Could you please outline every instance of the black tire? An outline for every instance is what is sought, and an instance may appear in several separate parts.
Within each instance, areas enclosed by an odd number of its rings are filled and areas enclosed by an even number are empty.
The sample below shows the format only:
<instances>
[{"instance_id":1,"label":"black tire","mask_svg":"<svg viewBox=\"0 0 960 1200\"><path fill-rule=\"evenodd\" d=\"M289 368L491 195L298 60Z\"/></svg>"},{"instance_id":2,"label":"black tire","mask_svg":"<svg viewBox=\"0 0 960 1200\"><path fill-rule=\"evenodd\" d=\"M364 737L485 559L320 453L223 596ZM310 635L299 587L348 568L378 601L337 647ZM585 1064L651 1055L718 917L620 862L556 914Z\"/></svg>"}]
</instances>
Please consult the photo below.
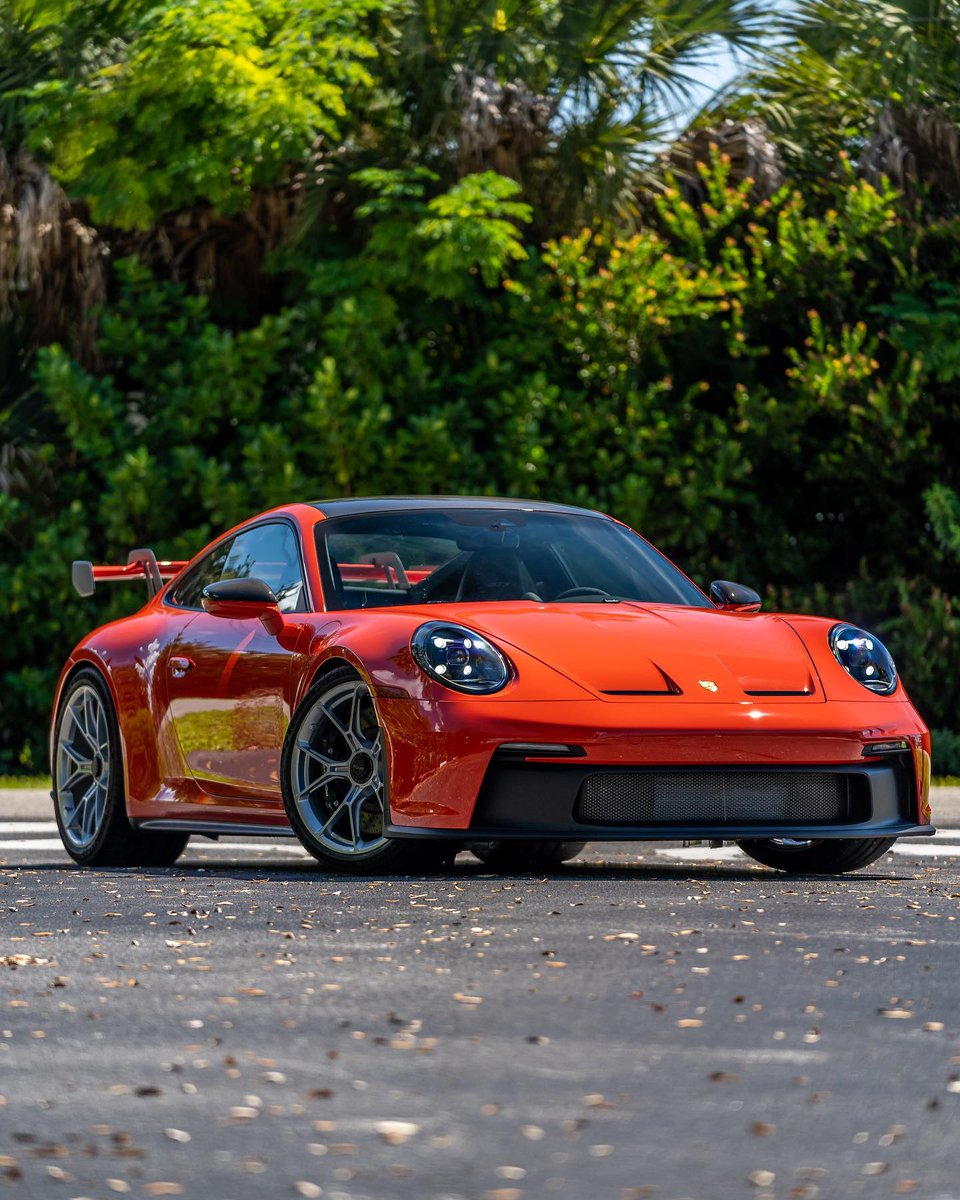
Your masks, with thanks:
<instances>
[{"instance_id":1,"label":"black tire","mask_svg":"<svg viewBox=\"0 0 960 1200\"><path fill-rule=\"evenodd\" d=\"M529 840L510 839L475 843L470 845L471 852L486 865L496 870L513 871L545 870L554 868L576 857L587 844L583 841Z\"/></svg>"},{"instance_id":2,"label":"black tire","mask_svg":"<svg viewBox=\"0 0 960 1200\"><path fill-rule=\"evenodd\" d=\"M330 870L357 875L424 873L451 864L462 843L458 841L383 838L381 830L389 795L381 728L366 684L352 668L344 664L326 672L308 692L291 721L284 743L281 761L281 786L286 813L299 842L319 863ZM338 717L352 689L359 714L362 706L366 741L353 751L338 727L318 708L327 704ZM356 820L346 797L357 782L348 765L365 753L374 762L373 773L358 796ZM318 764L314 782L304 776L310 765L305 744L335 763L339 773L326 784L321 781L328 776ZM348 823L352 837L369 835L369 847L350 850L337 823L327 833L331 820ZM336 816L345 806L349 810L341 819ZM348 727L353 733L353 709Z\"/></svg>"},{"instance_id":3,"label":"black tire","mask_svg":"<svg viewBox=\"0 0 960 1200\"><path fill-rule=\"evenodd\" d=\"M872 839L823 839L795 845L783 844L774 839L746 840L738 842L740 849L761 864L790 873L840 874L857 870L874 862L885 854L895 842L896 838L876 838Z\"/></svg>"},{"instance_id":4,"label":"black tire","mask_svg":"<svg viewBox=\"0 0 960 1200\"><path fill-rule=\"evenodd\" d=\"M77 863L87 866L154 867L174 865L186 845L189 834L135 830L130 823L126 811L122 750L116 713L110 692L101 674L93 667L80 669L71 679L62 696L55 727L53 773L54 808L61 839L67 852ZM99 700L98 725L106 739L98 745L73 728L76 720L72 707L81 695L89 695L91 690ZM88 745L91 761L98 765L90 772L75 770L78 781L70 787L62 786L69 781L60 767L66 753L62 748L72 731L71 747ZM75 797L88 785L93 788L96 779L100 781L101 803L98 816L90 823L90 829L79 833L69 817L76 817L81 804Z\"/></svg>"}]
</instances>

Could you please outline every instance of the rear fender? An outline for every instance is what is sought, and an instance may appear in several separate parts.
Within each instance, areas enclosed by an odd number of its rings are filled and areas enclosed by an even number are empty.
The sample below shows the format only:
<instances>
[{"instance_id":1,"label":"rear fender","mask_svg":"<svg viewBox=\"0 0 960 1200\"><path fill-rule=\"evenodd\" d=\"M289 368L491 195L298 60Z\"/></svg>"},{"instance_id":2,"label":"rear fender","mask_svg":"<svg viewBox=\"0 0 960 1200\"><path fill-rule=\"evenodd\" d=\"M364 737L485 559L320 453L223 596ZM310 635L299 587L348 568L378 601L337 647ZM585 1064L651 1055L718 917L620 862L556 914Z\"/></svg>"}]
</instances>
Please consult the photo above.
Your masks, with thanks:
<instances>
[{"instance_id":1,"label":"rear fender","mask_svg":"<svg viewBox=\"0 0 960 1200\"><path fill-rule=\"evenodd\" d=\"M155 799L163 786L165 774L176 771L177 757L168 743L169 723L162 720L164 709L155 690L154 669L160 649L155 622L146 614L141 618L127 618L122 621L122 637L109 637L110 625L95 631L76 648L68 660L57 687L50 741L51 772L53 768L53 738L65 688L78 672L86 667L96 670L106 684L113 702L119 728L126 806L129 817L137 816L139 806Z\"/></svg>"}]
</instances>

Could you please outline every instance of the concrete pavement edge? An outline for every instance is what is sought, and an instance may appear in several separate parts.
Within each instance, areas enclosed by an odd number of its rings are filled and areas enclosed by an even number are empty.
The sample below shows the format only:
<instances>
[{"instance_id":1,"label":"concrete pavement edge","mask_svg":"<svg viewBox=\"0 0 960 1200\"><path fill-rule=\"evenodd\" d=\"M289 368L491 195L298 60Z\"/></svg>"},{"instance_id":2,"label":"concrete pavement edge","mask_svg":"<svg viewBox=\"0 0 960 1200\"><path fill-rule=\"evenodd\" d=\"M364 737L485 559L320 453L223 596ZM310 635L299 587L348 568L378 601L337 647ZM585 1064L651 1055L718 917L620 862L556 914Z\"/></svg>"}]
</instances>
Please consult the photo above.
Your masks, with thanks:
<instances>
[{"instance_id":1,"label":"concrete pavement edge","mask_svg":"<svg viewBox=\"0 0 960 1200\"><path fill-rule=\"evenodd\" d=\"M0 821L27 820L37 821L54 819L52 799L45 789L0 789ZM931 794L934 822L939 826L951 828L960 827L960 786L933 787Z\"/></svg>"}]
</instances>

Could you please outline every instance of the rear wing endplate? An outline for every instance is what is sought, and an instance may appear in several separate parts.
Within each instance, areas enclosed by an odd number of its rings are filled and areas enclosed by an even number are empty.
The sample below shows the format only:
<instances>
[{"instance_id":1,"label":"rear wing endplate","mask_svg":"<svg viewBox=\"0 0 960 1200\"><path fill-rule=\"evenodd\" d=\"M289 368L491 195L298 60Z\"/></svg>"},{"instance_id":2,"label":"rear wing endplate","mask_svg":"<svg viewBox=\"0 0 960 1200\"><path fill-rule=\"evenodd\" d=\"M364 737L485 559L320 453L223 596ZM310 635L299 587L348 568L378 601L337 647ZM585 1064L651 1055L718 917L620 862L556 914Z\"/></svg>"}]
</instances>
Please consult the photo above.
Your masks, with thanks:
<instances>
[{"instance_id":1,"label":"rear wing endplate","mask_svg":"<svg viewBox=\"0 0 960 1200\"><path fill-rule=\"evenodd\" d=\"M152 598L160 591L165 581L174 577L188 564L184 561L158 560L150 548L140 548L130 551L126 565L96 565L84 560L75 560L72 565L72 584L81 597L88 597L94 594L97 582L111 582L142 579L146 581L148 595Z\"/></svg>"}]
</instances>

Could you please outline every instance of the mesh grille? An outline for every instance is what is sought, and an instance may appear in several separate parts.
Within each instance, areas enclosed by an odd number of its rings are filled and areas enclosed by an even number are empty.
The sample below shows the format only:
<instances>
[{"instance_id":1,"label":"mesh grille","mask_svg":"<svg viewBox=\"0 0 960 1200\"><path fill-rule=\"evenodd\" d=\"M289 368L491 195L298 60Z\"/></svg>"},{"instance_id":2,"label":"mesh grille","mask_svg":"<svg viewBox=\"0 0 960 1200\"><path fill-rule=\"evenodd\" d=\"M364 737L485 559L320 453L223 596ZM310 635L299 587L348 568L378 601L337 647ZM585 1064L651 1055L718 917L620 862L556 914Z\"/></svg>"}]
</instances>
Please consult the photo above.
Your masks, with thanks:
<instances>
[{"instance_id":1,"label":"mesh grille","mask_svg":"<svg viewBox=\"0 0 960 1200\"><path fill-rule=\"evenodd\" d=\"M638 771L600 773L588 776L582 783L574 818L585 823L641 824L699 822L839 822L846 818L847 779L842 775L825 772L727 771Z\"/></svg>"}]
</instances>

